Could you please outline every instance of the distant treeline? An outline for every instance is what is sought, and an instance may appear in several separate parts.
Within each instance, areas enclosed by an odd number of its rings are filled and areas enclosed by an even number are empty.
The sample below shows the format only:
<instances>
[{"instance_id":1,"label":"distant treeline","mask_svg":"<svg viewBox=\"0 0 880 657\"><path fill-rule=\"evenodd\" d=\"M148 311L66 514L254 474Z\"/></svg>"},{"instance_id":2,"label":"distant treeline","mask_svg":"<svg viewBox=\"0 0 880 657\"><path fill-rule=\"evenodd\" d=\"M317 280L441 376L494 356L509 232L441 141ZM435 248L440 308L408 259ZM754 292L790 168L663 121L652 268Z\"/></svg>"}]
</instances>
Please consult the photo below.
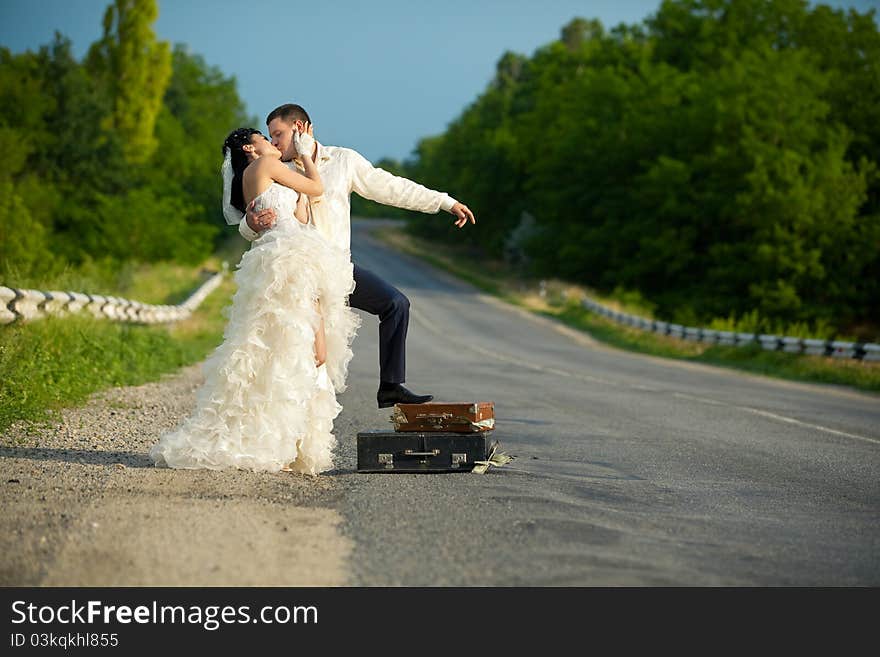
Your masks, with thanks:
<instances>
[{"instance_id":1,"label":"distant treeline","mask_svg":"<svg viewBox=\"0 0 880 657\"><path fill-rule=\"evenodd\" d=\"M157 15L155 0L115 0L106 10L103 39L93 44L82 62L73 58L70 41L57 32L54 41L35 52L16 54L0 47L0 141L6 145L4 158L0 158L0 283L22 287L56 279L72 269L90 272L96 280L111 277L128 263L166 260L196 264L212 252L221 232L219 169L223 139L231 128L256 122L247 116L233 80L182 47L157 41L151 27Z\"/></svg>"},{"instance_id":2,"label":"distant treeline","mask_svg":"<svg viewBox=\"0 0 880 657\"><path fill-rule=\"evenodd\" d=\"M638 294L661 316L690 323L723 318L758 329L797 322L828 331L877 336L880 314L880 39L875 15L808 5L804 0L666 0L646 23L605 29L599 21L576 19L562 29L561 38L527 57L506 52L489 87L441 135L420 141L414 161L390 165L432 188L447 190L474 209L479 222L467 235L432 217L415 220L414 230L435 239L478 241L490 255L517 259L535 275L564 277L609 292L616 289Z\"/></svg>"}]
</instances>

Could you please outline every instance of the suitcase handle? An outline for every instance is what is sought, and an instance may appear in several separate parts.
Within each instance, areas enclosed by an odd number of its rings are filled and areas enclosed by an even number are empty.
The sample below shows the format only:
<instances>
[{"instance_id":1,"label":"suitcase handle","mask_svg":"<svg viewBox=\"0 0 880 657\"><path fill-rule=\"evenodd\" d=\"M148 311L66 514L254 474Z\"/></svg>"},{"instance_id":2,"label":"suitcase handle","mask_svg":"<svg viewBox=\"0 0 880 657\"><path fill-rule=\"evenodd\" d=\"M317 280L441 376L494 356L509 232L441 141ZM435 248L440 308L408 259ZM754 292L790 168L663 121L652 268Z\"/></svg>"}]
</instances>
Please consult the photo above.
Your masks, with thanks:
<instances>
[{"instance_id":1,"label":"suitcase handle","mask_svg":"<svg viewBox=\"0 0 880 657\"><path fill-rule=\"evenodd\" d=\"M450 413L446 414L420 414L416 416L415 420L433 420L441 423L446 420L450 420L450 424L470 424L476 426L480 426L479 422L474 422L465 416L457 416ZM480 422L484 422L487 420L482 420Z\"/></svg>"},{"instance_id":2,"label":"suitcase handle","mask_svg":"<svg viewBox=\"0 0 880 657\"><path fill-rule=\"evenodd\" d=\"M404 455L411 456L435 456L440 454L440 449L435 449L431 451L419 452L409 449L404 451Z\"/></svg>"},{"instance_id":3,"label":"suitcase handle","mask_svg":"<svg viewBox=\"0 0 880 657\"><path fill-rule=\"evenodd\" d=\"M453 415L450 413L434 414L430 414L427 413L423 414L416 414L416 420L438 420L440 421L453 418Z\"/></svg>"}]
</instances>

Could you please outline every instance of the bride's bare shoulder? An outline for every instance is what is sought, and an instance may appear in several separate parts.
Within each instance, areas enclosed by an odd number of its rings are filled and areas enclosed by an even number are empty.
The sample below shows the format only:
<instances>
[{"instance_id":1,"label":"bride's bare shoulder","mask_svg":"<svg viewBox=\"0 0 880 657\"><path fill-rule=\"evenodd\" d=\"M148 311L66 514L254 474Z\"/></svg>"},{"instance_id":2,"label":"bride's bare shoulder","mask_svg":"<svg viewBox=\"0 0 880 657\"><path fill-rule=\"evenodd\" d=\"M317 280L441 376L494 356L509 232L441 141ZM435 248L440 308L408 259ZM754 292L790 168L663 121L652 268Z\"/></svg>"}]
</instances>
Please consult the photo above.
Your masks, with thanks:
<instances>
[{"instance_id":1,"label":"bride's bare shoulder","mask_svg":"<svg viewBox=\"0 0 880 657\"><path fill-rule=\"evenodd\" d=\"M249 171L253 172L263 172L271 170L274 158L261 157L252 162L246 167L245 172Z\"/></svg>"},{"instance_id":2,"label":"bride's bare shoulder","mask_svg":"<svg viewBox=\"0 0 880 657\"><path fill-rule=\"evenodd\" d=\"M269 158L261 157L249 164L245 169L243 173L243 180L253 182L259 185L259 181L275 178L273 172L276 170L273 164L277 164L278 161L273 158Z\"/></svg>"}]
</instances>

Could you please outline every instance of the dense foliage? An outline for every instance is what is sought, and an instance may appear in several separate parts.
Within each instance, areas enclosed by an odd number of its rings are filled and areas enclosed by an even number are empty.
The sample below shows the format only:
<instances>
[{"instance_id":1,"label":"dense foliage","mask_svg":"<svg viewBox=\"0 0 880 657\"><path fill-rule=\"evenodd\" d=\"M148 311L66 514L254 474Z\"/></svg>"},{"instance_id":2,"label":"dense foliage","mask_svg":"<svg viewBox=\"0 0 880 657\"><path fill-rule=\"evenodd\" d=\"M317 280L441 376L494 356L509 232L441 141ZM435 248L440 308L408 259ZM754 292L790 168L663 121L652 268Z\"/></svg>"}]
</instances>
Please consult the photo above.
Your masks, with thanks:
<instances>
[{"instance_id":1,"label":"dense foliage","mask_svg":"<svg viewBox=\"0 0 880 657\"><path fill-rule=\"evenodd\" d=\"M408 174L430 187L447 190L471 206L479 220L470 236L494 255L526 261L533 274L564 277L607 291L622 289L640 293L663 316L689 322L748 317L755 327L800 322L875 339L880 316L880 39L875 13L845 12L799 0L666 0L644 24L605 29L597 20L576 19L562 29L561 38L527 57L509 52L500 59L493 83L439 136L422 140ZM438 238L462 240L462 234L428 219L414 222L415 231Z\"/></svg>"},{"instance_id":2,"label":"dense foliage","mask_svg":"<svg viewBox=\"0 0 880 657\"><path fill-rule=\"evenodd\" d=\"M71 279L62 272L83 271L111 277L135 263L171 260L183 263L198 263L213 251L225 225L219 208L221 145L229 129L256 122L247 116L234 81L182 46L172 48L156 39L151 26L157 15L155 0L113 0L105 15L103 35L82 61L75 60L69 40L57 33L53 42L35 52L15 54L0 46L0 138L8 147L0 163L0 283L13 286L36 286L47 281Z\"/></svg>"},{"instance_id":3,"label":"dense foliage","mask_svg":"<svg viewBox=\"0 0 880 657\"><path fill-rule=\"evenodd\" d=\"M560 39L527 56L505 53L488 88L441 135L421 140L412 162L382 161L380 166L456 196L471 206L480 221L464 232L432 217L414 222L414 229L435 239L472 240L493 256L504 256L536 275L564 277L609 292L616 290L638 296L660 316L686 322L729 321L731 326L762 330L797 323L830 332L878 340L880 313L880 36L875 13L846 12L800 0L665 0L646 22L607 29L596 20L575 19L562 29ZM14 54L0 46L0 140L10 146L0 162L0 283L22 287L71 278L64 272L129 272L133 263L167 260L193 264L209 254L225 231L219 208L219 145L230 128L258 123L246 115L234 81L182 46L172 48L156 39L151 26L156 16L156 0L113 0L105 15L103 36L79 62L63 35L37 51ZM390 214L355 197L353 214Z\"/></svg>"}]
</instances>

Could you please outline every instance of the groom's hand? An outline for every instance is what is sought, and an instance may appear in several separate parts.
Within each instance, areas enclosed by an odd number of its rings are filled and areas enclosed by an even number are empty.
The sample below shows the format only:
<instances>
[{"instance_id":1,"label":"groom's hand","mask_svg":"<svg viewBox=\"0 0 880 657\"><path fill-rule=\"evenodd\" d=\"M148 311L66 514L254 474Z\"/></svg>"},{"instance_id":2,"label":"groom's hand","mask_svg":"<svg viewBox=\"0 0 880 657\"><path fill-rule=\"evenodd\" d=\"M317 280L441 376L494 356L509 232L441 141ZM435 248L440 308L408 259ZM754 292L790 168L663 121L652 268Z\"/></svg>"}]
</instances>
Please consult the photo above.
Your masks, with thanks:
<instances>
[{"instance_id":1,"label":"groom's hand","mask_svg":"<svg viewBox=\"0 0 880 657\"><path fill-rule=\"evenodd\" d=\"M456 202L450 210L453 215L457 217L455 224L458 228L463 227L469 221L474 224L476 223L474 216L470 209L460 202Z\"/></svg>"},{"instance_id":2,"label":"groom's hand","mask_svg":"<svg viewBox=\"0 0 880 657\"><path fill-rule=\"evenodd\" d=\"M249 227L256 232L261 232L273 226L276 220L276 215L274 209L268 208L257 211L254 209L255 201L251 201L246 210L246 220Z\"/></svg>"}]
</instances>

